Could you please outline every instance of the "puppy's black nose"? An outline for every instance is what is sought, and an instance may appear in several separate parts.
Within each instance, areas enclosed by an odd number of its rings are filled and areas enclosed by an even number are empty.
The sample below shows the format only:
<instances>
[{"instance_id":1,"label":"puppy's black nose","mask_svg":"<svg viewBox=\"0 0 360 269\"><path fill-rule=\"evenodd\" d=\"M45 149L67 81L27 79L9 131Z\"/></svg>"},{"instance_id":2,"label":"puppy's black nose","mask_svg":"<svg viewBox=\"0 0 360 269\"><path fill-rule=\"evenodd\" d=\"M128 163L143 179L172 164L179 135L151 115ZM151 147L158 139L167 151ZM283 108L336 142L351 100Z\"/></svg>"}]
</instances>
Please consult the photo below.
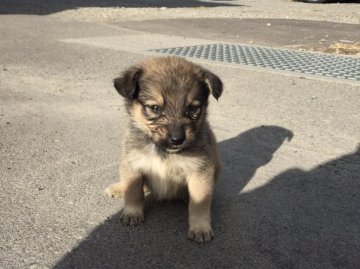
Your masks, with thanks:
<instances>
[{"instance_id":1,"label":"puppy's black nose","mask_svg":"<svg viewBox=\"0 0 360 269\"><path fill-rule=\"evenodd\" d=\"M176 145L176 146L180 145L184 142L185 138L185 133L183 128L181 127L172 127L169 134L169 143L172 145Z\"/></svg>"},{"instance_id":2,"label":"puppy's black nose","mask_svg":"<svg viewBox=\"0 0 360 269\"><path fill-rule=\"evenodd\" d=\"M184 141L184 137L176 136L172 136L171 138L170 136L170 140L169 138L171 144L174 145L181 145Z\"/></svg>"}]
</instances>

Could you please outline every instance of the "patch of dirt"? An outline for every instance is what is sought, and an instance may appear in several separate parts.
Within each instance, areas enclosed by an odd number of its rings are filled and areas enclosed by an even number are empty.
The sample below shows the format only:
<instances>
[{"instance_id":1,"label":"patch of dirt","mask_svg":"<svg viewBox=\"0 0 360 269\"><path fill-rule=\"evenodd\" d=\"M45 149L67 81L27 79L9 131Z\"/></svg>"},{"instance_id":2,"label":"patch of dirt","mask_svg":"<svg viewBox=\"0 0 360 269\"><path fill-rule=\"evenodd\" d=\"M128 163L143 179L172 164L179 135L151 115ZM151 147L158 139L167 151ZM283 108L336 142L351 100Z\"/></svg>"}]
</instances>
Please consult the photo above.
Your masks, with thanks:
<instances>
[{"instance_id":1,"label":"patch of dirt","mask_svg":"<svg viewBox=\"0 0 360 269\"><path fill-rule=\"evenodd\" d=\"M332 44L325 52L341 54L352 55L360 55L360 43L353 44L339 43L334 43L336 44Z\"/></svg>"},{"instance_id":2,"label":"patch of dirt","mask_svg":"<svg viewBox=\"0 0 360 269\"><path fill-rule=\"evenodd\" d=\"M349 55L360 56L360 43L355 43L351 44L347 43L343 43L339 42L340 43L334 43L329 45L309 46L302 45L296 46L287 46L293 48L300 50L309 51L317 51L327 53L332 53L336 54Z\"/></svg>"}]
</instances>

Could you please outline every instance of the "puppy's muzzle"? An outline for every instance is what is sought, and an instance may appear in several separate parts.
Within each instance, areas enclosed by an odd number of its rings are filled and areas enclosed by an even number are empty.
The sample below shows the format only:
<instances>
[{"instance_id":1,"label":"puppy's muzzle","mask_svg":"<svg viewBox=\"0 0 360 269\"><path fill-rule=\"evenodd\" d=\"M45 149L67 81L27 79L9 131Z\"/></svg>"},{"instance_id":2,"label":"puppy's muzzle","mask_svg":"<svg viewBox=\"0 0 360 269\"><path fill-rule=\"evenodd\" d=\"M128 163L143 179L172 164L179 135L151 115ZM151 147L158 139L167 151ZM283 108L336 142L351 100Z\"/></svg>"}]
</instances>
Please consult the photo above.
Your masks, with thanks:
<instances>
[{"instance_id":1,"label":"puppy's muzzle","mask_svg":"<svg viewBox=\"0 0 360 269\"><path fill-rule=\"evenodd\" d=\"M171 125L168 130L168 144L172 147L178 147L182 145L184 143L185 139L185 131L183 127L178 125Z\"/></svg>"}]
</instances>

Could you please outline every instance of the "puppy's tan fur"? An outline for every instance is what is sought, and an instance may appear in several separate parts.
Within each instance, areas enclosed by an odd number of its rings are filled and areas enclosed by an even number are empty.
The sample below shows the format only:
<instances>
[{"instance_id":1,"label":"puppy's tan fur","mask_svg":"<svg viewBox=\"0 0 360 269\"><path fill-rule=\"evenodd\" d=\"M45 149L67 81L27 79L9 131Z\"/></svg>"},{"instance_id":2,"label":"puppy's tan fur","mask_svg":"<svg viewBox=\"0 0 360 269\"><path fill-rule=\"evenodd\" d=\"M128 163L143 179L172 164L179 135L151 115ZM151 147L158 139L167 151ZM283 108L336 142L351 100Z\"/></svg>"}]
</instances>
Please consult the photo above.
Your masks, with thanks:
<instances>
[{"instance_id":1,"label":"puppy's tan fur","mask_svg":"<svg viewBox=\"0 0 360 269\"><path fill-rule=\"evenodd\" d=\"M210 241L214 235L211 227L210 208L214 184L220 172L220 167L215 138L206 119L208 97L211 93L216 98L220 97L222 90L222 82L217 76L199 66L180 58L172 57L159 57L150 59L125 71L120 77L114 80L114 85L117 91L124 97L127 110L130 120L123 146L120 167L120 182L110 185L105 191L110 197L124 198L124 207L122 213L122 221L126 224L136 225L144 220L144 210L145 192L149 192L154 199L167 199L189 197L189 225L188 238L197 242Z\"/></svg>"}]
</instances>

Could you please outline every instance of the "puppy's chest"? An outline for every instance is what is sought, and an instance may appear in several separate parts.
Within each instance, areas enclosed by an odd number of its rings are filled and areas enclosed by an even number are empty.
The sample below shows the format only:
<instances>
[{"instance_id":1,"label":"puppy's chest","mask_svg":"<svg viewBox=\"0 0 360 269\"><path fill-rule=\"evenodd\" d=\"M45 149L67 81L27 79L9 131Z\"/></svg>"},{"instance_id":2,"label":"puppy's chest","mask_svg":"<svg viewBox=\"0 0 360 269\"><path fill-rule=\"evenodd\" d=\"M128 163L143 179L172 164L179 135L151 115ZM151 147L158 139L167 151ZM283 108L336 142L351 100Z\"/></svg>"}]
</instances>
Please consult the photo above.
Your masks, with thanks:
<instances>
[{"instance_id":1,"label":"puppy's chest","mask_svg":"<svg viewBox=\"0 0 360 269\"><path fill-rule=\"evenodd\" d=\"M174 182L180 182L185 180L187 173L191 172L195 168L191 166L191 161L187 158L182 157L175 154L164 158L160 156L152 150L145 150L140 152L133 152L130 160L130 164L132 168L138 171L153 178L153 179L170 181Z\"/></svg>"}]
</instances>

